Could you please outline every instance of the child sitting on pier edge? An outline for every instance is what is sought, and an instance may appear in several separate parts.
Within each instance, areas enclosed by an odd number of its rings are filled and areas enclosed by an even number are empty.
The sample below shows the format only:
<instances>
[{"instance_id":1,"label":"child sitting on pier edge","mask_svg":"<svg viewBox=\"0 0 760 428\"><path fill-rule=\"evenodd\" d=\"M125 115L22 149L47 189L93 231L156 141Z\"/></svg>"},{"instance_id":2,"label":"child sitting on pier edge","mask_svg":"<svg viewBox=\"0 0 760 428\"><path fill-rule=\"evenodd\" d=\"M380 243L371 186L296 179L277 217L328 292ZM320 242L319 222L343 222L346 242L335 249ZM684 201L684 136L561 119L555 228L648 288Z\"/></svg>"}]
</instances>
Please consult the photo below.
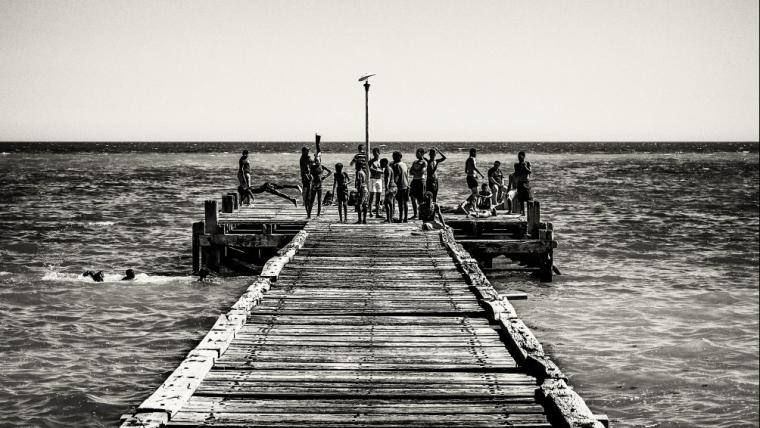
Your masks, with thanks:
<instances>
[{"instance_id":1,"label":"child sitting on pier edge","mask_svg":"<svg viewBox=\"0 0 760 428\"><path fill-rule=\"evenodd\" d=\"M333 188L333 193L337 202L337 206L339 213L340 222L343 223L347 222L347 203L349 194L349 190L348 186L351 181L348 174L343 169L343 163L336 163L335 168Z\"/></svg>"},{"instance_id":2,"label":"child sitting on pier edge","mask_svg":"<svg viewBox=\"0 0 760 428\"><path fill-rule=\"evenodd\" d=\"M423 202L419 205L419 218L423 223L423 230L436 230L445 228L445 222L440 209L433 199L434 196L432 192L427 191L424 196Z\"/></svg>"},{"instance_id":3,"label":"child sitting on pier edge","mask_svg":"<svg viewBox=\"0 0 760 428\"><path fill-rule=\"evenodd\" d=\"M499 207L504 201L506 194L506 188L503 183L504 179L502 171L500 169L501 161L494 161L493 167L488 170L487 175L492 195L492 199L494 207Z\"/></svg>"},{"instance_id":4,"label":"child sitting on pier edge","mask_svg":"<svg viewBox=\"0 0 760 428\"><path fill-rule=\"evenodd\" d=\"M357 171L356 181L357 197L356 206L358 217L356 224L366 224L367 213L368 209L368 203L369 193L367 185L367 177L365 171L362 169Z\"/></svg>"},{"instance_id":5,"label":"child sitting on pier edge","mask_svg":"<svg viewBox=\"0 0 760 428\"><path fill-rule=\"evenodd\" d=\"M425 182L424 177L427 167L427 163L424 159L424 149L418 148L415 153L416 159L412 164L408 172L412 175L412 180L410 186L410 197L412 202L413 212L412 219L416 219L418 215L417 207L423 202L425 188Z\"/></svg>"},{"instance_id":6,"label":"child sitting on pier edge","mask_svg":"<svg viewBox=\"0 0 760 428\"><path fill-rule=\"evenodd\" d=\"M385 223L391 223L393 219L395 208L395 203L397 188L395 181L393 169L389 165L388 158L384 158L380 161L380 165L383 172L383 188L385 189L384 202L385 215L386 217Z\"/></svg>"},{"instance_id":7,"label":"child sitting on pier edge","mask_svg":"<svg viewBox=\"0 0 760 428\"><path fill-rule=\"evenodd\" d=\"M496 209L493 203L493 195L487 183L483 183L480 191L478 195L478 213L485 211L489 213L493 216L497 215L496 214Z\"/></svg>"}]
</instances>

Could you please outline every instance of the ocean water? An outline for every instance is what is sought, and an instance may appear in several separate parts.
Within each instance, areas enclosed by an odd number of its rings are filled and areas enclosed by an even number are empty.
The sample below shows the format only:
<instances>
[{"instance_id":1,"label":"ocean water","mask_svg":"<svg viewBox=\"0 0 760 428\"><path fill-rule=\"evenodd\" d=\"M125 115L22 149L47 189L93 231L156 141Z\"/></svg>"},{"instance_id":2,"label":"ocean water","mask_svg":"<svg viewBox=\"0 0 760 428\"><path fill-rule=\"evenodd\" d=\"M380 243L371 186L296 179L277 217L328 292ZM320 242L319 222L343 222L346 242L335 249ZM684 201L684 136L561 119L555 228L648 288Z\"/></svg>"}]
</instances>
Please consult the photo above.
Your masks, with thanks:
<instances>
[{"instance_id":1,"label":"ocean water","mask_svg":"<svg viewBox=\"0 0 760 428\"><path fill-rule=\"evenodd\" d=\"M563 274L547 285L520 274L494 274L491 279L497 288L526 291L530 299L514 303L519 313L595 412L608 414L616 426L655 427L692 426L758 426L758 319L759 173L757 144L634 143L510 144L440 143L449 158L441 167L442 203L457 204L467 193L461 175L467 147L476 145L482 169L497 159L510 166L517 150L524 149L533 165L536 199L542 202L542 218L554 223L560 246L554 255ZM296 181L299 144L270 143L22 144L0 143L0 364L0 426L116 426L119 414L128 412L154 390L248 285L245 278L220 278L213 284L198 284L190 275L190 225L201 219L204 199L217 198L234 187L238 153L243 147L251 150L256 179L277 182ZM349 161L352 144L324 144L324 162ZM86 269L105 270L106 281L98 284L80 276ZM399 148L410 157L415 144L385 143L384 156ZM126 267L139 273L135 282L120 282Z\"/></svg>"}]
</instances>

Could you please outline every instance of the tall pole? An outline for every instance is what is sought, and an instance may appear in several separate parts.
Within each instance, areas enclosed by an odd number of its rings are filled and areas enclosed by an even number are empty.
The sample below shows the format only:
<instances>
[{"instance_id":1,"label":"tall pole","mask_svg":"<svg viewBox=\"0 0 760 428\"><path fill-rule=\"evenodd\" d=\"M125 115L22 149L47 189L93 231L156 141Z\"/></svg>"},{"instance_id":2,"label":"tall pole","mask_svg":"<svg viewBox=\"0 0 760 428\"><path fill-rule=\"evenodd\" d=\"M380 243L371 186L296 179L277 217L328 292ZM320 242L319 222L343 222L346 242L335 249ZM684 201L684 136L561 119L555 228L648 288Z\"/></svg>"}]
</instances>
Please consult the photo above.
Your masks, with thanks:
<instances>
[{"instance_id":1,"label":"tall pole","mask_svg":"<svg viewBox=\"0 0 760 428\"><path fill-rule=\"evenodd\" d=\"M369 170L370 152L371 154L370 145L369 135L368 112L368 95L370 86L368 78L364 83L365 93L365 138L366 164L366 177L369 181Z\"/></svg>"}]
</instances>

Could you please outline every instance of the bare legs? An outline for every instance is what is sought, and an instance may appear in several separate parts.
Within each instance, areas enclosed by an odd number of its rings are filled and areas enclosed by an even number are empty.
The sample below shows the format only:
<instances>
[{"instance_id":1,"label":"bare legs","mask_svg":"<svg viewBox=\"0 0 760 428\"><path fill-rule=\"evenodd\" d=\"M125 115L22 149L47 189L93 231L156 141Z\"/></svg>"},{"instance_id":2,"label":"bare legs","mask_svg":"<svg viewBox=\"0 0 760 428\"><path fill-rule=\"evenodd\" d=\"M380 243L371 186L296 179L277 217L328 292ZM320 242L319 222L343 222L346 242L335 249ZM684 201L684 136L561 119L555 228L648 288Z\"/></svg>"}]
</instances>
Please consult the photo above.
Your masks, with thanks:
<instances>
[{"instance_id":1,"label":"bare legs","mask_svg":"<svg viewBox=\"0 0 760 428\"><path fill-rule=\"evenodd\" d=\"M322 199L322 190L321 185L317 186L312 186L309 198L309 204L307 210L307 217L311 218L311 214L315 200L315 197L318 207L317 217L321 215Z\"/></svg>"},{"instance_id":2,"label":"bare legs","mask_svg":"<svg viewBox=\"0 0 760 428\"><path fill-rule=\"evenodd\" d=\"M384 199L384 204L386 219L385 223L390 223L393 221L393 217L395 213L395 195L390 194Z\"/></svg>"},{"instance_id":3,"label":"bare legs","mask_svg":"<svg viewBox=\"0 0 760 428\"><path fill-rule=\"evenodd\" d=\"M344 199L343 201L338 201L337 207L339 212L339 214L340 222L343 223L347 222L348 218L347 217L347 203Z\"/></svg>"},{"instance_id":4,"label":"bare legs","mask_svg":"<svg viewBox=\"0 0 760 428\"><path fill-rule=\"evenodd\" d=\"M370 195L369 205L370 209L370 217L372 217L371 207L372 207L374 201L375 211L374 216L379 218L380 202L381 197L381 193L379 192L371 192Z\"/></svg>"}]
</instances>

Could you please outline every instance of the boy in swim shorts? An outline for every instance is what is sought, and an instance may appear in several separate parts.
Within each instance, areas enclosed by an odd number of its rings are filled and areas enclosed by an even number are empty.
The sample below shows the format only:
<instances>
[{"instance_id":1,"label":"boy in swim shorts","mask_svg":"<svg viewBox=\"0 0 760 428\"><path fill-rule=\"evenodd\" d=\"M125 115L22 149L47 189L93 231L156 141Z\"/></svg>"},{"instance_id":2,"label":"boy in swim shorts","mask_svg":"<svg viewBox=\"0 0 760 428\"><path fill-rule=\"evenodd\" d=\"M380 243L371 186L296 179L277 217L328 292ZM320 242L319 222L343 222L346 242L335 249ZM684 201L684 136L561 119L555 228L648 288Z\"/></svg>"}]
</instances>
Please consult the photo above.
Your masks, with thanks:
<instances>
[{"instance_id":1,"label":"boy in swim shorts","mask_svg":"<svg viewBox=\"0 0 760 428\"><path fill-rule=\"evenodd\" d=\"M335 166L335 170L333 188L333 194L336 195L337 205L339 213L339 218L341 223L347 222L347 205L349 193L348 185L350 184L349 174L344 171L342 163L337 163Z\"/></svg>"},{"instance_id":2,"label":"boy in swim shorts","mask_svg":"<svg viewBox=\"0 0 760 428\"><path fill-rule=\"evenodd\" d=\"M424 149L418 148L415 153L416 159L412 164L409 171L412 176L412 180L410 186L410 197L412 202L413 212L412 219L416 219L418 215L417 208L423 201L425 190L425 181L424 177L427 167L427 162L424 158Z\"/></svg>"},{"instance_id":3,"label":"boy in swim shorts","mask_svg":"<svg viewBox=\"0 0 760 428\"><path fill-rule=\"evenodd\" d=\"M379 218L380 202L381 195L383 194L383 171L380 162L380 149L376 147L372 149L372 159L368 162L370 175L369 184L369 206L370 210L369 215L372 218L373 214L371 209L373 201L375 205L375 211L374 215Z\"/></svg>"},{"instance_id":4,"label":"boy in swim shorts","mask_svg":"<svg viewBox=\"0 0 760 428\"><path fill-rule=\"evenodd\" d=\"M384 158L379 162L383 171L383 186L385 190L384 205L386 218L385 223L390 223L393 219L395 208L395 202L397 190L397 186L395 182L394 173L393 169L389 165L388 159Z\"/></svg>"}]
</instances>

